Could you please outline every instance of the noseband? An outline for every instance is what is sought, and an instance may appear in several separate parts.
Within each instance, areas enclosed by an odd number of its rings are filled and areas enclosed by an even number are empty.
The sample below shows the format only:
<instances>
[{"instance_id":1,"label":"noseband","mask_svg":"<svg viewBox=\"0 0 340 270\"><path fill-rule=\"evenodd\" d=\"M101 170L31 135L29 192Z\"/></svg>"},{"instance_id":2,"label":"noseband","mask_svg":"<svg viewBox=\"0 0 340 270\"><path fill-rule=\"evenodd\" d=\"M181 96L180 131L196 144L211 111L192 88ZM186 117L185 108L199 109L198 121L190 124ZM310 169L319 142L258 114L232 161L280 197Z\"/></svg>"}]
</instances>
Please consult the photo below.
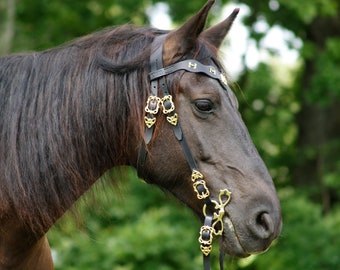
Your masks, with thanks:
<instances>
[{"instance_id":1,"label":"noseband","mask_svg":"<svg viewBox=\"0 0 340 270\"><path fill-rule=\"evenodd\" d=\"M144 119L145 125L145 137L139 152L137 164L138 174L143 177L147 154L146 146L151 142L157 115L161 110L166 117L168 123L172 126L175 136L182 148L183 152L192 172L191 177L193 188L197 195L197 199L204 201L204 206L202 210L205 218L204 223L200 230L199 241L201 250L203 254L203 258L204 270L210 270L210 253L212 249L212 244L213 236L222 235L224 226L223 221L223 217L225 213L225 208L231 198L231 193L227 188L219 191L218 201L211 199L209 190L204 179L203 175L199 170L182 130L172 97L169 93L166 81L166 76L180 70L184 70L193 73L200 73L217 80L226 91L228 91L228 85L226 77L216 67L205 65L193 59L182 61L166 67L163 66L162 54L163 46L164 36L160 36L155 39L152 45L152 52L150 57L151 71L149 75L151 84L151 94L148 98L145 109L146 114ZM223 270L223 253L220 256L220 268ZM161 89L161 97L158 97L158 90Z\"/></svg>"}]
</instances>

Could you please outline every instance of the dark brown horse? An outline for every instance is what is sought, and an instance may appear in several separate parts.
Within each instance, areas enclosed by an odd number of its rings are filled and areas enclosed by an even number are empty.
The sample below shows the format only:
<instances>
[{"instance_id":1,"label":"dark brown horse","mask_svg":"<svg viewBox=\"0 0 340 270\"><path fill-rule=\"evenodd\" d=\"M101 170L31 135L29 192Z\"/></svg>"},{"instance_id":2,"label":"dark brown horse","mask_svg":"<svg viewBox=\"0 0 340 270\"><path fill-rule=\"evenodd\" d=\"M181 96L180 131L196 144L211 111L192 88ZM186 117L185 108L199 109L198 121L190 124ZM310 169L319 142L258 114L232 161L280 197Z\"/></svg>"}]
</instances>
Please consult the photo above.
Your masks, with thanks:
<instances>
[{"instance_id":1,"label":"dark brown horse","mask_svg":"<svg viewBox=\"0 0 340 270\"><path fill-rule=\"evenodd\" d=\"M214 1L210 0L198 13L176 31L162 31L150 28L139 28L128 25L99 32L79 39L67 45L38 53L13 55L0 58L0 265L0 269L48 270L53 268L49 245L45 233L104 172L113 167L123 165L134 166L146 181L166 189L191 208L205 221L200 238L202 251L207 257L209 252L209 238L214 234L221 234L221 252L241 257L266 250L281 231L281 217L279 203L271 177L253 144L237 109L237 100L230 89L217 55L218 49L237 14L237 9L223 22L203 31L208 12ZM154 111L163 109L163 113Z\"/></svg>"}]
</instances>

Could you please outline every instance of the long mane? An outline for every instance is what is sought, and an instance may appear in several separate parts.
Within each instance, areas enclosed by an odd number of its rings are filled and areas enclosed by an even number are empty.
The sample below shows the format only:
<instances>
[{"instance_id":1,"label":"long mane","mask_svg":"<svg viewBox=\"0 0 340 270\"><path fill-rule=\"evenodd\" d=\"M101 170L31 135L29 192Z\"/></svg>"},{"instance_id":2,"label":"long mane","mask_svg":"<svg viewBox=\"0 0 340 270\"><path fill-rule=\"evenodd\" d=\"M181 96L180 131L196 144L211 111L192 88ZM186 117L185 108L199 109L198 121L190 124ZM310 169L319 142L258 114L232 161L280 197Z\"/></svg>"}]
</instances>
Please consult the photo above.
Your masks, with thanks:
<instances>
[{"instance_id":1,"label":"long mane","mask_svg":"<svg viewBox=\"0 0 340 270\"><path fill-rule=\"evenodd\" d=\"M142 140L142 123L144 102L148 94L148 78L150 46L154 37L165 32L150 28L140 28L127 25L117 28L104 30L76 40L63 46L38 53L14 55L0 58L0 221L8 216L15 216L31 230L40 235L46 231L94 181L98 179L102 173L113 166L130 163L127 159L127 149L130 144L128 134L134 134L138 142ZM106 71L109 58L111 72Z\"/></svg>"}]
</instances>

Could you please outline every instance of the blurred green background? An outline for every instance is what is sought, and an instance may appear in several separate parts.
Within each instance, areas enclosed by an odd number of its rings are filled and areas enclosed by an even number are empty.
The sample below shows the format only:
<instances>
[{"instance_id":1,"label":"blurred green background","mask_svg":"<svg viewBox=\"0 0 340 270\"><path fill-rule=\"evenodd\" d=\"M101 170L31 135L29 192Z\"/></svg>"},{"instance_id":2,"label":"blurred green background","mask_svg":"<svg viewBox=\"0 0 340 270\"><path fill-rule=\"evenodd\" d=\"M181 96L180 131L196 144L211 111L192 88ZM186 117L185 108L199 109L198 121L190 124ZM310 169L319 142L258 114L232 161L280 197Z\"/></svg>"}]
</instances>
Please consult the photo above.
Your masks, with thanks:
<instances>
[{"instance_id":1,"label":"blurred green background","mask_svg":"<svg viewBox=\"0 0 340 270\"><path fill-rule=\"evenodd\" d=\"M340 269L340 47L340 4L338 0L254 0L234 1L218 0L209 18L211 23L226 17L232 5L240 7L241 13L223 49L227 68L237 83L235 91L239 99L241 112L258 149L268 167L277 187L282 206L284 223L282 234L269 251L264 254L242 259L229 258L226 263L227 269L268 269L277 270L296 269ZM48 234L52 248L56 269L70 270L75 269L123 270L146 269L202 269L201 255L197 241L200 224L192 212L155 187L145 184L137 179L134 170L128 170L127 177L117 186L111 186L100 180L93 190L77 203L79 219L67 213ZM0 0L0 53L40 50L51 47L108 26L128 23L147 25L154 22L158 11L165 11L169 16L161 15L156 21L164 26L177 27L204 4L206 0L172 0L159 2L152 0ZM214 269L217 269L218 247L214 246Z\"/></svg>"}]
</instances>

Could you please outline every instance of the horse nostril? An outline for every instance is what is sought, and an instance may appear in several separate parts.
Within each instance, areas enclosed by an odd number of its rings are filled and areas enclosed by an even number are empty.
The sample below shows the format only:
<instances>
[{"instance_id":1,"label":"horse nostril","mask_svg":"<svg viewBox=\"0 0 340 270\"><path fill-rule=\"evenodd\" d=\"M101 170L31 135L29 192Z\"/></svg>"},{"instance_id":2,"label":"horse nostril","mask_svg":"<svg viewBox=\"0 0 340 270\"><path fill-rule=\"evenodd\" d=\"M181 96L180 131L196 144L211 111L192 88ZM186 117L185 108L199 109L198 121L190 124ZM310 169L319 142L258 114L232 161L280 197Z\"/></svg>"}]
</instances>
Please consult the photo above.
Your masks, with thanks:
<instances>
[{"instance_id":1,"label":"horse nostril","mask_svg":"<svg viewBox=\"0 0 340 270\"><path fill-rule=\"evenodd\" d=\"M253 227L253 231L259 238L264 239L271 238L274 233L275 229L274 223L269 213L265 212L260 212L256 217L256 222Z\"/></svg>"}]
</instances>

